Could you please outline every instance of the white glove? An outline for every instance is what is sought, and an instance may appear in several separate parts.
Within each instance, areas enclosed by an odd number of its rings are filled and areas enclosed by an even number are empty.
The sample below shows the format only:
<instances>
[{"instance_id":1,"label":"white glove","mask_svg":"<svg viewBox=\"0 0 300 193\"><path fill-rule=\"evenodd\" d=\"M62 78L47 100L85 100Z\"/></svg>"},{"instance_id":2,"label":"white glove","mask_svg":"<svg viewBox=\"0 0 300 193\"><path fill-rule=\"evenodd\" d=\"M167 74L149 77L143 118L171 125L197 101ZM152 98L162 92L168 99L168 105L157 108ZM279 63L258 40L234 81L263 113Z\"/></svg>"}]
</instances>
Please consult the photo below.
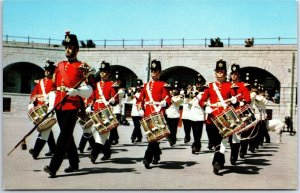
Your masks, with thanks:
<instances>
[{"instance_id":1,"label":"white glove","mask_svg":"<svg viewBox=\"0 0 300 193\"><path fill-rule=\"evenodd\" d=\"M111 104L114 104L115 102L114 96L113 98L109 99L109 101L107 101Z\"/></svg>"},{"instance_id":2,"label":"white glove","mask_svg":"<svg viewBox=\"0 0 300 193\"><path fill-rule=\"evenodd\" d=\"M166 101L164 100L162 101L158 104L162 107L166 107Z\"/></svg>"},{"instance_id":3,"label":"white glove","mask_svg":"<svg viewBox=\"0 0 300 193\"><path fill-rule=\"evenodd\" d=\"M78 90L73 88L69 88L71 89L68 89L67 95L72 96L77 96L78 94Z\"/></svg>"},{"instance_id":4,"label":"white glove","mask_svg":"<svg viewBox=\"0 0 300 193\"><path fill-rule=\"evenodd\" d=\"M29 103L28 108L28 110L32 110L30 109L34 108L34 104L33 103Z\"/></svg>"},{"instance_id":5,"label":"white glove","mask_svg":"<svg viewBox=\"0 0 300 193\"><path fill-rule=\"evenodd\" d=\"M231 97L230 101L232 104L236 104L237 102L237 97L233 97L235 96Z\"/></svg>"},{"instance_id":6,"label":"white glove","mask_svg":"<svg viewBox=\"0 0 300 193\"><path fill-rule=\"evenodd\" d=\"M240 107L241 105L241 107L245 105L245 104L242 100L239 104Z\"/></svg>"},{"instance_id":7,"label":"white glove","mask_svg":"<svg viewBox=\"0 0 300 193\"><path fill-rule=\"evenodd\" d=\"M210 114L214 111L213 110L210 106L206 106L205 109L205 113Z\"/></svg>"},{"instance_id":8,"label":"white glove","mask_svg":"<svg viewBox=\"0 0 300 193\"><path fill-rule=\"evenodd\" d=\"M91 113L92 109L91 106L88 106L85 111L87 112L85 113L89 113L87 114Z\"/></svg>"},{"instance_id":9,"label":"white glove","mask_svg":"<svg viewBox=\"0 0 300 193\"><path fill-rule=\"evenodd\" d=\"M126 92L122 89L119 89L118 92L118 94L122 94Z\"/></svg>"},{"instance_id":10,"label":"white glove","mask_svg":"<svg viewBox=\"0 0 300 193\"><path fill-rule=\"evenodd\" d=\"M139 115L142 117L144 117L144 109L143 111L142 109L138 111Z\"/></svg>"}]
</instances>

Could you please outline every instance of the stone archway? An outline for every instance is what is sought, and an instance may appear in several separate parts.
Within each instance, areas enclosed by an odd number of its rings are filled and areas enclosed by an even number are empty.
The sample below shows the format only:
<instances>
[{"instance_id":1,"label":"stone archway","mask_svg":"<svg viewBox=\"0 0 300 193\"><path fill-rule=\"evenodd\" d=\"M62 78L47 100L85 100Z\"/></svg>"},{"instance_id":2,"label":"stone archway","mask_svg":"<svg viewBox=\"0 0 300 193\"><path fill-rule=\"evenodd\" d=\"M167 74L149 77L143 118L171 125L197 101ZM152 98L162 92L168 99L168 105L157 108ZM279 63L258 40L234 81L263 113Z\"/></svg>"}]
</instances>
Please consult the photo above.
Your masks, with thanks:
<instances>
[{"instance_id":1,"label":"stone archway","mask_svg":"<svg viewBox=\"0 0 300 193\"><path fill-rule=\"evenodd\" d=\"M30 94L33 89L35 85L34 80L39 79L44 77L44 70L40 67L39 66L32 63L24 62L17 62L19 63L14 63L9 65L3 69L3 92L15 93L19 93Z\"/></svg>"},{"instance_id":2,"label":"stone archway","mask_svg":"<svg viewBox=\"0 0 300 193\"><path fill-rule=\"evenodd\" d=\"M195 85L196 78L199 73L195 70L187 67L180 66L176 66L164 70L162 71L160 79L168 83L172 83L176 80L179 81L180 86L184 88L188 85Z\"/></svg>"},{"instance_id":3,"label":"stone archway","mask_svg":"<svg viewBox=\"0 0 300 193\"><path fill-rule=\"evenodd\" d=\"M275 90L277 90L280 92L281 85L279 80L273 75L269 72L263 69L255 67L243 67L245 68L241 68L241 77L242 81L245 81L246 73L249 73L250 81L252 84L256 78L257 79L259 83L263 85L265 90L267 90L270 97L274 96Z\"/></svg>"}]
</instances>

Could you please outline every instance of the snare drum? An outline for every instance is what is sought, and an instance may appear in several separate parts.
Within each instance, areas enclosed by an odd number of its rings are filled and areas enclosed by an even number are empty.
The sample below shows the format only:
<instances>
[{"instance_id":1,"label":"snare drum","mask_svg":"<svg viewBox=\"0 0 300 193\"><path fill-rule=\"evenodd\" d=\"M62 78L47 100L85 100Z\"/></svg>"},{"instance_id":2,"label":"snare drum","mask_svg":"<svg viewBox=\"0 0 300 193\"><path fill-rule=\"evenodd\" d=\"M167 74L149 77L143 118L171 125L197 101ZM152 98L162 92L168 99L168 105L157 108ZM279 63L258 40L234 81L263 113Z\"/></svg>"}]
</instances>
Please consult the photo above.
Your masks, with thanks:
<instances>
[{"instance_id":1,"label":"snare drum","mask_svg":"<svg viewBox=\"0 0 300 193\"><path fill-rule=\"evenodd\" d=\"M234 133L238 132L244 125L244 123L237 113L233 107L228 107L230 108L225 109L222 113L218 115L214 118L212 120L216 127L218 128L219 132L223 138L227 138L228 137Z\"/></svg>"},{"instance_id":2,"label":"snare drum","mask_svg":"<svg viewBox=\"0 0 300 193\"><path fill-rule=\"evenodd\" d=\"M238 134L244 131L246 131L255 127L257 123L257 118L256 120L254 112L251 106L247 104L236 111L238 115L244 123L242 128L238 131L236 133Z\"/></svg>"},{"instance_id":3,"label":"snare drum","mask_svg":"<svg viewBox=\"0 0 300 193\"><path fill-rule=\"evenodd\" d=\"M88 117L86 117L83 119L79 117L78 122L80 126L81 126L83 130L85 130L89 128L93 125L93 122L91 118L87 116Z\"/></svg>"},{"instance_id":4,"label":"snare drum","mask_svg":"<svg viewBox=\"0 0 300 193\"><path fill-rule=\"evenodd\" d=\"M150 115L141 119L140 122L145 132L148 142L153 142L163 138L169 135L170 133L168 126L164 117L163 114L159 113L154 113Z\"/></svg>"},{"instance_id":5,"label":"snare drum","mask_svg":"<svg viewBox=\"0 0 300 193\"><path fill-rule=\"evenodd\" d=\"M98 110L93 113L92 113L90 117L94 126L98 131L100 134L104 134L115 128L119 125L119 123L115 115L112 113L113 111L112 107L109 106Z\"/></svg>"},{"instance_id":6,"label":"snare drum","mask_svg":"<svg viewBox=\"0 0 300 193\"><path fill-rule=\"evenodd\" d=\"M30 119L35 125L39 124L38 128L37 126L37 131L40 132L44 131L51 128L56 122L56 119L54 115L53 117L53 114L48 116L41 124L40 122L44 117L47 113L48 107L45 105L39 105L29 110L29 112L27 114Z\"/></svg>"}]
</instances>

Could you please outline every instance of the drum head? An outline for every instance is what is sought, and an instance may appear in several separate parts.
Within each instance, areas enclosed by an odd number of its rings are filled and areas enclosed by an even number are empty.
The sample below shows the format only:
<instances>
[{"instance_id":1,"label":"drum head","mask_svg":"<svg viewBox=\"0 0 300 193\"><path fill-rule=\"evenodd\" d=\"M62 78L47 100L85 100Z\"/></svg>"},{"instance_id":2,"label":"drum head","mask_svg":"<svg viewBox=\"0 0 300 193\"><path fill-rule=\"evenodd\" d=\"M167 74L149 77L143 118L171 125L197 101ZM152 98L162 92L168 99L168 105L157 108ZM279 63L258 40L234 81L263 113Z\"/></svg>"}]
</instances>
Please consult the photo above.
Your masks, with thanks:
<instances>
[{"instance_id":1,"label":"drum head","mask_svg":"<svg viewBox=\"0 0 300 193\"><path fill-rule=\"evenodd\" d=\"M39 132L45 131L45 130L49 129L57 122L55 117L50 117L52 118L47 118L47 119L43 121L44 122L40 124L37 129Z\"/></svg>"}]
</instances>

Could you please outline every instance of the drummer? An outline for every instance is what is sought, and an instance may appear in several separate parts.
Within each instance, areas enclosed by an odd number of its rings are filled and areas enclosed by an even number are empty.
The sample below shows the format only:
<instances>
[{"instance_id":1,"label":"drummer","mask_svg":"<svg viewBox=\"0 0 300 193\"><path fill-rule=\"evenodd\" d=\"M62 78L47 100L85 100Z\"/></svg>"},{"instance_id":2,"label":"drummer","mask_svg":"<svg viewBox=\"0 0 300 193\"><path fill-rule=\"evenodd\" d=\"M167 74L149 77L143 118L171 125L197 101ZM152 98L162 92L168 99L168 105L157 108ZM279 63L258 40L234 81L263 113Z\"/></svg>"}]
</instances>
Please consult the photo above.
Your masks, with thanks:
<instances>
[{"instance_id":1,"label":"drummer","mask_svg":"<svg viewBox=\"0 0 300 193\"><path fill-rule=\"evenodd\" d=\"M231 80L234 93L235 96L239 95L237 98L237 103L233 105L235 109L238 109L246 105L246 104L250 104L251 100L249 91L247 87L246 88L246 83L240 81L240 66L237 64L233 63L231 66L230 80ZM231 152L230 161L232 165L235 165L238 158L238 156L240 148L240 141L237 137L235 133L230 137L229 141L230 139ZM240 155L243 159L245 154L243 149ZM247 132L241 134L242 137L250 131L245 131Z\"/></svg>"},{"instance_id":2,"label":"drummer","mask_svg":"<svg viewBox=\"0 0 300 193\"><path fill-rule=\"evenodd\" d=\"M226 72L227 70L226 65L226 61L220 60L216 62L215 75L217 81L209 83L208 87L204 92L201 99L200 98L199 104L205 111L208 115L207 117L206 124L208 135L211 140L211 142L215 148L215 151L212 163L213 167L213 172L218 175L219 170L224 168L225 158L225 148L220 149L220 143L227 143L228 139L223 139L216 126L212 123L212 118L217 116L225 110L231 103L235 104L237 101L236 97L231 97L235 95L234 94L231 88L231 83L226 80Z\"/></svg>"},{"instance_id":3,"label":"drummer","mask_svg":"<svg viewBox=\"0 0 300 193\"><path fill-rule=\"evenodd\" d=\"M153 113L160 113L164 114L165 110L171 103L171 97L168 89L165 87L166 83L159 80L161 71L161 62L154 59L151 62L150 70L151 72L151 80L147 83L145 83L139 98L138 97L137 104L140 111L141 107L144 111L144 116L149 116ZM160 159L161 151L159 146L159 142L155 141L153 142L149 142L147 149L145 153L143 163L148 170L150 167L150 163L157 164Z\"/></svg>"},{"instance_id":4,"label":"drummer","mask_svg":"<svg viewBox=\"0 0 300 193\"><path fill-rule=\"evenodd\" d=\"M84 103L85 109L84 109L86 112L86 116L83 123L86 125L83 125L78 121L83 130L83 134L82 135L77 149L81 152L79 153L84 153L85 145L86 147L87 142L89 142L89 145L88 150L92 150L91 149L95 142L94 138L92 134L93 130L92 129L92 123L89 127L86 123L86 121L89 121L89 116L92 111L91 106L92 101L89 99L84 99Z\"/></svg>"},{"instance_id":5,"label":"drummer","mask_svg":"<svg viewBox=\"0 0 300 193\"><path fill-rule=\"evenodd\" d=\"M47 105L48 109L52 109L54 104L54 100L55 94L52 90L52 77L56 67L53 62L48 59L44 68L45 69L44 73L45 77L43 79L37 80L37 83L34 88L31 94L30 98L30 102L28 106L28 110L30 110L39 105ZM40 132L33 148L30 149L29 152L35 160L38 157L46 142L48 143L49 148L49 152L44 155L46 156L50 156L54 153L55 147L56 146L54 136L51 127L48 129L44 130Z\"/></svg>"},{"instance_id":6,"label":"drummer","mask_svg":"<svg viewBox=\"0 0 300 193\"><path fill-rule=\"evenodd\" d=\"M93 107L94 111L96 111L102 108L108 107L109 106L118 104L119 100L118 98L116 89L113 86L114 82L109 80L110 76L110 63L103 61L102 62L99 69L100 71L100 81L96 83L96 87L93 89L93 93L91 97L90 98L92 99L93 103ZM105 155L100 159L102 160L106 160L110 159L111 155L111 146L109 140L110 131L104 134L100 134L99 132L93 132L93 137L94 135L95 142L92 148L91 154L89 156L91 162L95 164L97 158L100 152L101 152Z\"/></svg>"}]
</instances>

